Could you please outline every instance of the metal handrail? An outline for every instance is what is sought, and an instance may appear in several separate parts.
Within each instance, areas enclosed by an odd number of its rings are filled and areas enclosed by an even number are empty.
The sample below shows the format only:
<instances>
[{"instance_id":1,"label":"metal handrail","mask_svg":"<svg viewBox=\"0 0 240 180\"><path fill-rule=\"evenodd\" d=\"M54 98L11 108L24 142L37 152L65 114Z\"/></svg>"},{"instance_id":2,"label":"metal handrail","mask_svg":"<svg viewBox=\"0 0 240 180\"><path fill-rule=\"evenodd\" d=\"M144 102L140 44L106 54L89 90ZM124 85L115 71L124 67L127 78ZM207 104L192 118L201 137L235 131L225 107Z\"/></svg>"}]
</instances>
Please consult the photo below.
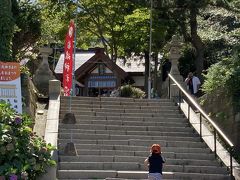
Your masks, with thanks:
<instances>
[{"instance_id":1,"label":"metal handrail","mask_svg":"<svg viewBox=\"0 0 240 180\"><path fill-rule=\"evenodd\" d=\"M207 121L213 126L214 130L214 144L215 156L216 154L216 133L218 133L227 143L230 147L231 148L230 153L230 170L231 176L233 176L232 157L232 151L234 146L233 144L226 136L216 124L205 112L189 93L182 87L182 85L178 83L176 79L170 74L168 74L169 80L169 98L170 96L170 80L172 80L178 87L181 91L188 99L192 104L193 105L196 107L200 114L200 124L202 123L202 116L204 116ZM200 134L202 137L201 130L202 132L201 125L200 127ZM188 119L189 117L189 112L188 113ZM180 97L180 93L179 91L179 95ZM189 107L188 110L189 111ZM179 105L180 107L180 104Z\"/></svg>"}]
</instances>

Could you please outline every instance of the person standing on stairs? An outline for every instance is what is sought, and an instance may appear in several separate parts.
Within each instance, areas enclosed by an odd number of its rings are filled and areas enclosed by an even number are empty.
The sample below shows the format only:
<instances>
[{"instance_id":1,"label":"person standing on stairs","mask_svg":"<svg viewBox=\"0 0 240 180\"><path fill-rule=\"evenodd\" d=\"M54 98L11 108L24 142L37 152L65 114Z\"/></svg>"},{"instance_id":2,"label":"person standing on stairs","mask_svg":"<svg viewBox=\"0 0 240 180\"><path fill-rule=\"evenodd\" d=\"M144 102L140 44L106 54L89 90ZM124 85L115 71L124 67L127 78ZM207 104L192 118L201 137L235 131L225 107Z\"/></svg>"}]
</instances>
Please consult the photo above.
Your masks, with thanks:
<instances>
[{"instance_id":1,"label":"person standing on stairs","mask_svg":"<svg viewBox=\"0 0 240 180\"><path fill-rule=\"evenodd\" d=\"M149 180L162 180L162 173L163 163L165 163L165 161L161 154L161 148L159 144L153 144L150 149L150 153L149 157L145 159L144 163L146 167L147 167L149 172L148 177Z\"/></svg>"},{"instance_id":2,"label":"person standing on stairs","mask_svg":"<svg viewBox=\"0 0 240 180\"><path fill-rule=\"evenodd\" d=\"M190 93L196 97L200 87L201 83L198 77L194 76L192 72L191 71L188 75L188 76L185 80L186 85L187 83L187 88L190 92Z\"/></svg>"}]
</instances>

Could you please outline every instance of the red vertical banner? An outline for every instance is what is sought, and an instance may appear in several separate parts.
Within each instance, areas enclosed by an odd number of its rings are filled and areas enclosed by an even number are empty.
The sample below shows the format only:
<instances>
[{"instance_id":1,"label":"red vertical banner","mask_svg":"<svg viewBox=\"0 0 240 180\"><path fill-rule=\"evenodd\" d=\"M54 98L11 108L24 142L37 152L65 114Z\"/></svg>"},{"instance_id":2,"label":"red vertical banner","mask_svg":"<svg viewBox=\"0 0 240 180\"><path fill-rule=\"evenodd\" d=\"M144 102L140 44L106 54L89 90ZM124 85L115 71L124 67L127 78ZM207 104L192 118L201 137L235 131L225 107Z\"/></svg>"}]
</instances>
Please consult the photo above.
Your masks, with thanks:
<instances>
[{"instance_id":1,"label":"red vertical banner","mask_svg":"<svg viewBox=\"0 0 240 180\"><path fill-rule=\"evenodd\" d=\"M64 96L69 96L71 95L72 83L73 64L73 59L74 39L75 27L73 19L70 23L68 31L66 35L64 51L64 57L63 74L63 80Z\"/></svg>"}]
</instances>

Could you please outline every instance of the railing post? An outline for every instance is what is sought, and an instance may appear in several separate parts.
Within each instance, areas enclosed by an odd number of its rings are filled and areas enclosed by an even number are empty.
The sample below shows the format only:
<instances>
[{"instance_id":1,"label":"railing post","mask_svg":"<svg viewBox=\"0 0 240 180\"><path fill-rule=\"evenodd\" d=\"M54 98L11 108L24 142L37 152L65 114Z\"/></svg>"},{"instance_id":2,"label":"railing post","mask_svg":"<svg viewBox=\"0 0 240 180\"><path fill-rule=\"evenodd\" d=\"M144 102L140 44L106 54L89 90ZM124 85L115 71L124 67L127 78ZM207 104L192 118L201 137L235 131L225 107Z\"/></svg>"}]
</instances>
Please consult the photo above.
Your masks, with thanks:
<instances>
[{"instance_id":1,"label":"railing post","mask_svg":"<svg viewBox=\"0 0 240 180\"><path fill-rule=\"evenodd\" d=\"M214 127L214 147L215 159L217 157L217 153L216 140L216 129Z\"/></svg>"},{"instance_id":2,"label":"railing post","mask_svg":"<svg viewBox=\"0 0 240 180\"><path fill-rule=\"evenodd\" d=\"M233 155L233 149L234 148L230 147L230 171L231 179L233 180L234 179L233 172L233 167L232 163Z\"/></svg>"},{"instance_id":3,"label":"railing post","mask_svg":"<svg viewBox=\"0 0 240 180\"><path fill-rule=\"evenodd\" d=\"M170 96L171 93L170 87L171 88L170 82L171 84L170 77L168 77L168 97L170 100L171 94Z\"/></svg>"},{"instance_id":4,"label":"railing post","mask_svg":"<svg viewBox=\"0 0 240 180\"><path fill-rule=\"evenodd\" d=\"M202 114L200 112L200 138L202 141Z\"/></svg>"},{"instance_id":5,"label":"railing post","mask_svg":"<svg viewBox=\"0 0 240 180\"><path fill-rule=\"evenodd\" d=\"M178 92L178 97L179 109L181 112L181 93L180 88Z\"/></svg>"},{"instance_id":6,"label":"railing post","mask_svg":"<svg viewBox=\"0 0 240 180\"><path fill-rule=\"evenodd\" d=\"M188 103L188 119L190 122L190 105Z\"/></svg>"}]
</instances>

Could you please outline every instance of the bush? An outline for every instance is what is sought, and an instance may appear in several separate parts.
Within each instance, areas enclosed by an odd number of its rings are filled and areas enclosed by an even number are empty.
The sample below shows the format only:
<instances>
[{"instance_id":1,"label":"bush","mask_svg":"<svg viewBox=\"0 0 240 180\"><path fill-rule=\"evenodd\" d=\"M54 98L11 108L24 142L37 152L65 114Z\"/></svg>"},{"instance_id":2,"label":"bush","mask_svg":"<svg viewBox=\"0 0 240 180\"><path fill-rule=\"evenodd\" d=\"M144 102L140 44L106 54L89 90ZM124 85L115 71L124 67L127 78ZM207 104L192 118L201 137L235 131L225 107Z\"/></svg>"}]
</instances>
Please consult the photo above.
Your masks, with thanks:
<instances>
[{"instance_id":1,"label":"bush","mask_svg":"<svg viewBox=\"0 0 240 180\"><path fill-rule=\"evenodd\" d=\"M134 87L133 87L130 85L123 85L125 86L121 86L120 89L120 95L121 97L125 97L140 98L144 98L145 96L145 92L138 88Z\"/></svg>"},{"instance_id":2,"label":"bush","mask_svg":"<svg viewBox=\"0 0 240 180\"><path fill-rule=\"evenodd\" d=\"M209 68L207 72L208 72L205 76L205 80L202 86L202 90L207 94L215 93L215 94L220 92L226 94L230 97L231 97L233 101L233 105L237 112L239 112L240 104L240 60L239 62L240 54L240 46L238 46L233 50L233 54L230 58L225 58L219 62L213 65Z\"/></svg>"},{"instance_id":3,"label":"bush","mask_svg":"<svg viewBox=\"0 0 240 180\"><path fill-rule=\"evenodd\" d=\"M11 109L10 105L5 103L4 101L0 101L0 179L29 179L33 180L46 171L46 168L57 163L51 159L51 153L55 148L51 144L47 144L44 140L36 135L32 130L32 120L26 115L19 115L12 109Z\"/></svg>"},{"instance_id":4,"label":"bush","mask_svg":"<svg viewBox=\"0 0 240 180\"><path fill-rule=\"evenodd\" d=\"M123 97L131 97L133 92L132 91L132 86L130 85L123 85L125 86L121 86L120 89L120 96Z\"/></svg>"},{"instance_id":5,"label":"bush","mask_svg":"<svg viewBox=\"0 0 240 180\"><path fill-rule=\"evenodd\" d=\"M239 62L240 45L238 48L237 46L233 52L234 53L231 57L222 59L221 61L211 66L208 70L206 75L205 76L206 79L203 84L202 89L205 93L211 93L215 91L220 88L222 88L230 95L234 95L240 91L240 60Z\"/></svg>"}]
</instances>

